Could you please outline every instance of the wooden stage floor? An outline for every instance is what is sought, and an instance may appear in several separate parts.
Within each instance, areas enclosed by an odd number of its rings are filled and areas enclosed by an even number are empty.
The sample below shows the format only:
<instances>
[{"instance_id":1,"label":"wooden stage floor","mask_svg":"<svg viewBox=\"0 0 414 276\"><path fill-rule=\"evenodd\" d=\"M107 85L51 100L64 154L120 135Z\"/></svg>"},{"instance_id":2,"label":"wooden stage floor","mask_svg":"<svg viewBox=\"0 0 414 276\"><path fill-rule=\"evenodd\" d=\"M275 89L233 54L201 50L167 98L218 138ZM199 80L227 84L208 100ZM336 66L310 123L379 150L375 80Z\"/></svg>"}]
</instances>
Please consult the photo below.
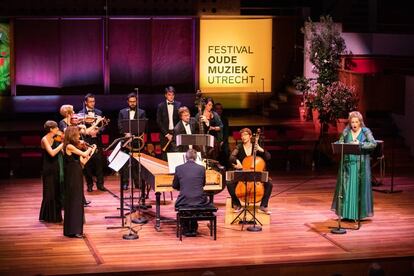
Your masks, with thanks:
<instances>
[{"instance_id":1,"label":"wooden stage floor","mask_svg":"<svg viewBox=\"0 0 414 276\"><path fill-rule=\"evenodd\" d=\"M392 194L374 193L375 216L364 221L360 230L350 230L344 235L331 235L329 227L336 225L336 217L330 209L336 174L332 173L290 172L272 172L274 188L270 204L272 213L271 224L263 227L262 232L241 231L241 225L224 225L225 201L228 195L226 190L215 196L215 203L219 207L218 218L217 241L210 239L206 222L200 222L199 230L200 235L196 237L184 237L182 243L175 237L175 223L163 223L159 233L153 228L155 220L149 213L149 224L132 226L139 232L139 240L122 240L122 235L129 231L124 229L107 230L107 226L120 226L120 219L105 219L105 216L118 215L119 200L108 192L85 193L87 198L92 201L91 207L86 208L85 239L73 239L62 236L62 224L43 223L38 221L38 215L42 193L41 179L21 179L3 180L0 184L0 275L79 274L88 273L97 274L118 272L122 275L133 274L152 275L249 275L256 273L263 275L332 275L337 272L343 275L367 275L368 265L375 260L382 265L388 275L412 274L414 247L414 173L396 177L395 182L403 192ZM161 205L161 215L174 219L175 215L172 201L167 200L166 205ZM114 176L106 177L106 186L118 195L118 179ZM152 192L150 202L155 197ZM384 182L389 183L387 177Z\"/></svg>"}]
</instances>

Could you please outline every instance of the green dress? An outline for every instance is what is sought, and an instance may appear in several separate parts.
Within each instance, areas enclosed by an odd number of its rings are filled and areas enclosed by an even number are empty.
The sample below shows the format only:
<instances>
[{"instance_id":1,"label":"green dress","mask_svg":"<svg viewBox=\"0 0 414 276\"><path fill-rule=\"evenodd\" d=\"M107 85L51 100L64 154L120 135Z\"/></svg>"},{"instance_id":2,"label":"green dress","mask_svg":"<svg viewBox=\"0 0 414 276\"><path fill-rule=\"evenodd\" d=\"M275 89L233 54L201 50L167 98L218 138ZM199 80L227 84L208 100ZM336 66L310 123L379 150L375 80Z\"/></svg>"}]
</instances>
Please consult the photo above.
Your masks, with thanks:
<instances>
[{"instance_id":1,"label":"green dress","mask_svg":"<svg viewBox=\"0 0 414 276\"><path fill-rule=\"evenodd\" d=\"M362 150L362 155L345 154L343 162L344 167L341 179L341 168L339 168L335 192L331 209L343 218L353 220L362 219L366 217L373 216L373 203L371 185L371 176L370 157L369 153L376 147L376 142L369 128L363 127L357 139ZM351 131L349 127L346 127L341 136L338 142L341 143L351 143L353 139ZM341 204L338 204L338 194L341 189L341 183L342 185L342 197ZM361 195L361 213L359 217L359 205L358 203L359 195ZM340 205L341 210L338 209Z\"/></svg>"}]
</instances>

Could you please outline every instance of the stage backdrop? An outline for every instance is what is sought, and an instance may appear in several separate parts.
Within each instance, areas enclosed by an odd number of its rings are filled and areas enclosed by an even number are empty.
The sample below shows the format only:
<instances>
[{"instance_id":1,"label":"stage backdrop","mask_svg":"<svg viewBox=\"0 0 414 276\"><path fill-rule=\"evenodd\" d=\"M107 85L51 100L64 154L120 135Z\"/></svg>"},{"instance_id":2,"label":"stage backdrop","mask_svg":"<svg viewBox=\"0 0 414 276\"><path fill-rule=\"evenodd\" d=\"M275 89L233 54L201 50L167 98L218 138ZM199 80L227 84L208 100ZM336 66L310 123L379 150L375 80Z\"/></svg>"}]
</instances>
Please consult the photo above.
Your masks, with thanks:
<instances>
[{"instance_id":1,"label":"stage backdrop","mask_svg":"<svg viewBox=\"0 0 414 276\"><path fill-rule=\"evenodd\" d=\"M213 93L222 92L271 92L272 40L272 19L251 19L239 19L227 18L220 19L212 18L200 19L200 40L199 71L200 89L204 92L209 92Z\"/></svg>"},{"instance_id":2,"label":"stage backdrop","mask_svg":"<svg viewBox=\"0 0 414 276\"><path fill-rule=\"evenodd\" d=\"M9 24L5 23L0 23L0 95L4 95L9 91L10 87L10 57L9 34Z\"/></svg>"}]
</instances>

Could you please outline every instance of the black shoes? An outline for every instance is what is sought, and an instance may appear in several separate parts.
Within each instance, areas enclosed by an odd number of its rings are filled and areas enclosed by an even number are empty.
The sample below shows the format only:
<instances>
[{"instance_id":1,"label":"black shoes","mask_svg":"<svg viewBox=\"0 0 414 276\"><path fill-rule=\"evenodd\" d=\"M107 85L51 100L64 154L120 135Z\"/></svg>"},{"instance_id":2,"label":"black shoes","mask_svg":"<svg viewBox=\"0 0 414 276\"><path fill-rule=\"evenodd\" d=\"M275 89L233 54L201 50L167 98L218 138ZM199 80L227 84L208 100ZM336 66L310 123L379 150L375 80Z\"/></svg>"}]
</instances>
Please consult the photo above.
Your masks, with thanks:
<instances>
[{"instance_id":1,"label":"black shoes","mask_svg":"<svg viewBox=\"0 0 414 276\"><path fill-rule=\"evenodd\" d=\"M92 187L88 186L87 191L88 192L93 192L93 191Z\"/></svg>"},{"instance_id":2,"label":"black shoes","mask_svg":"<svg viewBox=\"0 0 414 276\"><path fill-rule=\"evenodd\" d=\"M196 237L197 236L197 232L195 232L191 231L193 232L188 232L184 233L184 236L189 237Z\"/></svg>"},{"instance_id":3,"label":"black shoes","mask_svg":"<svg viewBox=\"0 0 414 276\"><path fill-rule=\"evenodd\" d=\"M103 191L107 191L107 190L104 186L100 186L99 185L98 190Z\"/></svg>"},{"instance_id":4,"label":"black shoes","mask_svg":"<svg viewBox=\"0 0 414 276\"><path fill-rule=\"evenodd\" d=\"M67 235L67 237L72 238L79 238L83 239L85 237L81 234L73 234L71 235Z\"/></svg>"},{"instance_id":5,"label":"black shoes","mask_svg":"<svg viewBox=\"0 0 414 276\"><path fill-rule=\"evenodd\" d=\"M89 204L91 204L91 201L87 200L84 202L84 207L88 207Z\"/></svg>"},{"instance_id":6,"label":"black shoes","mask_svg":"<svg viewBox=\"0 0 414 276\"><path fill-rule=\"evenodd\" d=\"M123 184L122 187L123 190L128 190L128 185L127 184Z\"/></svg>"}]
</instances>

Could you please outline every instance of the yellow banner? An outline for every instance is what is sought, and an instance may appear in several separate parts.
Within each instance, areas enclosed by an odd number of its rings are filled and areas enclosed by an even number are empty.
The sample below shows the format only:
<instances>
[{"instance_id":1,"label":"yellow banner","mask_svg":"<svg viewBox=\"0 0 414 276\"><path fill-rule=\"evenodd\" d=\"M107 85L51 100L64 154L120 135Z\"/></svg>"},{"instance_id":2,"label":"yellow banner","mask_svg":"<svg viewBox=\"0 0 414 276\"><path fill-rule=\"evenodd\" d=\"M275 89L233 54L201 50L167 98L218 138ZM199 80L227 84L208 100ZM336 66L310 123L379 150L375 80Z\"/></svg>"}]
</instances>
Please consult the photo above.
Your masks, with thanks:
<instances>
[{"instance_id":1,"label":"yellow banner","mask_svg":"<svg viewBox=\"0 0 414 276\"><path fill-rule=\"evenodd\" d=\"M271 92L271 86L272 44L272 19L268 18L264 19L200 19L200 58L199 62L200 68L200 89L204 92Z\"/></svg>"}]
</instances>

